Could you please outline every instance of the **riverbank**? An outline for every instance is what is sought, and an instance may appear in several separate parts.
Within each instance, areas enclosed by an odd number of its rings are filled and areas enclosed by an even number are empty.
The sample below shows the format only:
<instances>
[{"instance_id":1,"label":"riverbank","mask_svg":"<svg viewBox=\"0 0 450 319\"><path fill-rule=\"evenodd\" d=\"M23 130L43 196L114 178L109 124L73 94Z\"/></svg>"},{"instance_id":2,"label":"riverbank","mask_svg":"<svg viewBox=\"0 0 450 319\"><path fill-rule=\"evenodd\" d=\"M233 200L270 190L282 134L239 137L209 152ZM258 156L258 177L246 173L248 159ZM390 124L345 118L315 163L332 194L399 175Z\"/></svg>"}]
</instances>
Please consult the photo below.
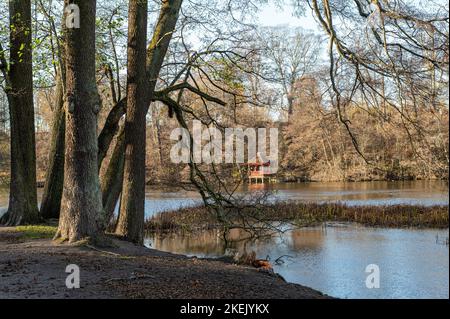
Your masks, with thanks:
<instances>
[{"instance_id":1,"label":"riverbank","mask_svg":"<svg viewBox=\"0 0 450 319\"><path fill-rule=\"evenodd\" d=\"M227 226L240 228L243 219L247 225L257 225L283 222L291 224L296 227L307 227L316 226L326 222L334 222L357 223L365 226L391 228L429 228L444 229L449 227L449 215L448 206L418 206L406 205L384 206L349 206L338 203L325 203L279 202L255 207L245 207L241 209L229 209L225 213L227 220L232 224ZM207 230L223 228L223 224L218 223L213 213L203 206L199 206L168 212L160 213L146 220L146 230L153 233Z\"/></svg>"},{"instance_id":2,"label":"riverbank","mask_svg":"<svg viewBox=\"0 0 450 319\"><path fill-rule=\"evenodd\" d=\"M49 239L37 239L38 235L24 229L20 231L14 228L0 228L0 299L21 298L88 298L103 299L107 298L188 299L208 298L213 299L239 299L243 298L280 299L318 299L329 298L319 292L300 285L287 283L277 275L251 267L243 266L216 260L205 260L167 253L136 246L129 243L113 239L115 248L99 249L89 246L80 246L56 244ZM65 271L68 264L77 264L80 268L81 288L72 290L66 288L65 282L68 275Z\"/></svg>"}]
</instances>

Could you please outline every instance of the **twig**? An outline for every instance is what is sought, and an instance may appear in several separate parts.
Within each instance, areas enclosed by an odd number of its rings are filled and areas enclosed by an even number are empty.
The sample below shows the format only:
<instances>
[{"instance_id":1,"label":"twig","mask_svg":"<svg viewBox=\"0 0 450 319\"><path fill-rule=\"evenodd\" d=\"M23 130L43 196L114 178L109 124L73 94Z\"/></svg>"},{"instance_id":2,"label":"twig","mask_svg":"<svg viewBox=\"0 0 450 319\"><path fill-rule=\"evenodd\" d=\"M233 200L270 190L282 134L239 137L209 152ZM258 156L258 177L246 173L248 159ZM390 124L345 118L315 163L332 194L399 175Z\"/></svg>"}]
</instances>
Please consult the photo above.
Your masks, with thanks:
<instances>
[{"instance_id":1,"label":"twig","mask_svg":"<svg viewBox=\"0 0 450 319\"><path fill-rule=\"evenodd\" d=\"M90 245L87 245L85 246L96 251L103 253L112 255L118 257L124 257L123 255L107 251L101 250L95 247Z\"/></svg>"},{"instance_id":2,"label":"twig","mask_svg":"<svg viewBox=\"0 0 450 319\"><path fill-rule=\"evenodd\" d=\"M127 278L112 278L105 281L105 283L107 283L115 281L130 281L144 279L155 279L155 276L147 275L133 275Z\"/></svg>"},{"instance_id":3,"label":"twig","mask_svg":"<svg viewBox=\"0 0 450 319\"><path fill-rule=\"evenodd\" d=\"M285 255L281 256L275 260L275 264L279 265L284 264L283 258L293 258L292 256L288 255Z\"/></svg>"}]
</instances>

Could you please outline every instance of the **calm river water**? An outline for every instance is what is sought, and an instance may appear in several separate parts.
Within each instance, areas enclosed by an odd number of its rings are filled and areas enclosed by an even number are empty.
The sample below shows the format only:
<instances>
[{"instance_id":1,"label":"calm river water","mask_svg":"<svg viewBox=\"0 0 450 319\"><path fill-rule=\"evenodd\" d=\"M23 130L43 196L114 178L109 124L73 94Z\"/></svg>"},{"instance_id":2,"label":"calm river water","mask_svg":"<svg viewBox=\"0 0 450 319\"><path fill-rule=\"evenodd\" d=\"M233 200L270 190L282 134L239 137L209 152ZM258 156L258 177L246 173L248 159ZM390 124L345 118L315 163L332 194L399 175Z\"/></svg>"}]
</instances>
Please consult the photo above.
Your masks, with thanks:
<instances>
[{"instance_id":1,"label":"calm river water","mask_svg":"<svg viewBox=\"0 0 450 319\"><path fill-rule=\"evenodd\" d=\"M255 251L258 258L266 259L268 255L274 266L274 270L288 281L308 286L335 297L348 298L449 298L449 249L445 242L449 236L448 230L417 230L375 229L352 225L331 225L326 227L299 229L269 239L232 243L233 251ZM150 236L145 243L150 247L161 250L198 257L220 257L226 253L222 240L217 232L204 232L187 236L177 235L161 237L157 236ZM376 264L380 270L380 289L367 289L366 279L369 274L365 272L367 265ZM281 256L285 256L279 264L273 262ZM239 238L239 234L235 233L234 238Z\"/></svg>"},{"instance_id":2,"label":"calm river water","mask_svg":"<svg viewBox=\"0 0 450 319\"><path fill-rule=\"evenodd\" d=\"M255 185L242 189L241 192L256 192L266 190L273 190L273 194L272 198L275 200L292 200L308 202L341 202L350 205L396 205L400 204L413 205L423 205L427 206L436 205L449 205L449 200L448 196L449 192L447 183L442 181L408 181L404 182L372 182L350 183L315 183L293 184L274 184L269 186ZM171 192L147 191L146 215L150 216L156 213L171 210L175 210L181 207L192 206L203 202L196 192Z\"/></svg>"},{"instance_id":3,"label":"calm river water","mask_svg":"<svg viewBox=\"0 0 450 319\"><path fill-rule=\"evenodd\" d=\"M275 265L274 269L288 281L309 286L332 296L342 298L449 298L449 248L445 243L449 236L449 230L420 230L376 229L352 225L341 225L331 224L326 227L301 229L263 240L238 242L232 245L233 251L255 251L259 259L269 257ZM274 198L278 200L296 200L308 202L341 202L351 205L449 205L448 186L446 182L435 182L416 181L412 182L326 183L296 184L280 184L271 186L275 189ZM213 231L190 235L158 236L149 236L146 242L148 246L156 249L198 257L220 257L231 251L226 251L218 233ZM147 215L150 216L156 212L194 205L202 201L193 193L171 193L149 192L147 204ZM366 285L366 266L376 264L380 270L380 289L368 289ZM260 185L243 191L255 191L262 190ZM278 265L273 262L281 256L285 256ZM234 239L239 239L240 233L233 233Z\"/></svg>"},{"instance_id":4,"label":"calm river water","mask_svg":"<svg viewBox=\"0 0 450 319\"><path fill-rule=\"evenodd\" d=\"M398 204L421 205L449 205L448 190L448 183L441 181L408 181L404 182L372 182L350 183L315 183L293 184L273 184L269 186L255 185L241 189L240 192L256 192L270 189L274 192L272 198L278 200L295 200L307 202L341 202L351 205L394 205ZM148 190L146 196L146 216L150 217L155 213L178 209L182 207L197 205L202 203L200 196L196 192L182 191L167 192L169 191ZM8 204L8 194L7 189L0 189L0 209L5 209ZM38 196L42 196L42 189L38 189Z\"/></svg>"},{"instance_id":5,"label":"calm river water","mask_svg":"<svg viewBox=\"0 0 450 319\"><path fill-rule=\"evenodd\" d=\"M449 298L449 249L447 244L449 235L449 230L422 230L376 229L344 224L330 224L325 227L295 230L268 239L235 243L232 247L232 252L255 251L259 259L269 257L275 265L275 271L282 275L287 281L309 286L332 296L342 298ZM277 200L295 200L307 202L341 202L351 205L393 205L397 204L416 205L449 205L448 184L444 182L413 181L409 182L326 183L294 184L277 184L271 186L274 191L273 198ZM186 236L180 235L161 237L149 236L146 241L147 245L156 249L199 257L219 257L231 251L225 251L223 243L216 232L205 232ZM147 217L157 213L202 203L199 197L195 192L167 192L147 191L146 208ZM380 289L370 289L366 288L366 266L376 264L380 270ZM0 213L5 210L8 200L7 191L0 191ZM248 192L263 190L260 185L241 191ZM273 262L281 256L285 256L279 264ZM235 240L240 237L240 233L233 233Z\"/></svg>"}]
</instances>

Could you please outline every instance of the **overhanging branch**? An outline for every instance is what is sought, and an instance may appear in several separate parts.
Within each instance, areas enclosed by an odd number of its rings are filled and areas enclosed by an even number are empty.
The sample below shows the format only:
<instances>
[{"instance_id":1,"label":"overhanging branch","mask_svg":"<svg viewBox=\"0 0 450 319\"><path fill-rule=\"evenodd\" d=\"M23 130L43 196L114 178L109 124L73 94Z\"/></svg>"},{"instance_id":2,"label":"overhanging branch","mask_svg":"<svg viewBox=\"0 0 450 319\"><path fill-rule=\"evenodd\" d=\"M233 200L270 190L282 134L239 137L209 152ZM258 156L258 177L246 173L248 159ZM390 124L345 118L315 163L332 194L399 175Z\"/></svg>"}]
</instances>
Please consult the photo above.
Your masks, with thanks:
<instances>
[{"instance_id":1,"label":"overhanging branch","mask_svg":"<svg viewBox=\"0 0 450 319\"><path fill-rule=\"evenodd\" d=\"M225 102L218 98L212 96L208 94L193 86L186 82L182 82L184 83L177 84L167 88L158 92L156 92L160 95L167 95L172 92L186 89L210 102L216 103L223 106L226 106L226 102Z\"/></svg>"}]
</instances>

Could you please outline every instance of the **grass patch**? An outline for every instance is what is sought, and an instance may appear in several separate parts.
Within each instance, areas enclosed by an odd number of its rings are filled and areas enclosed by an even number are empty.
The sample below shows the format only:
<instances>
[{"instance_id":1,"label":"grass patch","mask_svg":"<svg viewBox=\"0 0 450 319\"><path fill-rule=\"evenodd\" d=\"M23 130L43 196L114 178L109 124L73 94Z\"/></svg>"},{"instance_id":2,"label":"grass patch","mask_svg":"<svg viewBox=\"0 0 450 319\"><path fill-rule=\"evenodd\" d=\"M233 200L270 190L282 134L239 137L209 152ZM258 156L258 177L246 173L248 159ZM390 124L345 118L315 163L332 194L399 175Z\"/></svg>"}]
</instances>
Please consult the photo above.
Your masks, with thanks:
<instances>
[{"instance_id":1,"label":"grass patch","mask_svg":"<svg viewBox=\"0 0 450 319\"><path fill-rule=\"evenodd\" d=\"M32 226L19 226L15 228L17 232L20 232L22 237L26 239L52 239L56 233L57 231L57 227L52 226L38 225L34 225Z\"/></svg>"}]
</instances>

